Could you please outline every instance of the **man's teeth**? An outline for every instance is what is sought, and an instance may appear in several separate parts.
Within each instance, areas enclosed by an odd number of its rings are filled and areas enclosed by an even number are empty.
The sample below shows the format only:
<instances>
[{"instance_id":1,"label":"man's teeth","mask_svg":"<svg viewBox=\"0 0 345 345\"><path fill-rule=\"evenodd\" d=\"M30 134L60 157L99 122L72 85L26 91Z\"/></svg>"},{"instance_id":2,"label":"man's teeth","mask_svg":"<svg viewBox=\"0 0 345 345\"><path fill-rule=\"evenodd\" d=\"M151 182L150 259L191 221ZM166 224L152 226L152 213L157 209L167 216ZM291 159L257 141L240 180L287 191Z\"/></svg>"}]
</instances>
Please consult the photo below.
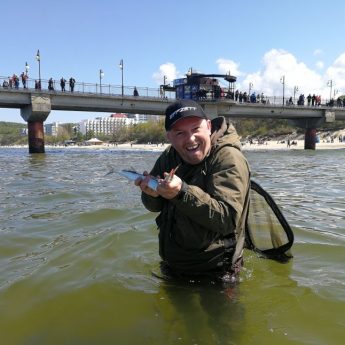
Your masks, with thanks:
<instances>
[{"instance_id":1,"label":"man's teeth","mask_svg":"<svg viewBox=\"0 0 345 345\"><path fill-rule=\"evenodd\" d=\"M187 150L195 150L198 146L198 144L195 144L195 145L187 147Z\"/></svg>"}]
</instances>

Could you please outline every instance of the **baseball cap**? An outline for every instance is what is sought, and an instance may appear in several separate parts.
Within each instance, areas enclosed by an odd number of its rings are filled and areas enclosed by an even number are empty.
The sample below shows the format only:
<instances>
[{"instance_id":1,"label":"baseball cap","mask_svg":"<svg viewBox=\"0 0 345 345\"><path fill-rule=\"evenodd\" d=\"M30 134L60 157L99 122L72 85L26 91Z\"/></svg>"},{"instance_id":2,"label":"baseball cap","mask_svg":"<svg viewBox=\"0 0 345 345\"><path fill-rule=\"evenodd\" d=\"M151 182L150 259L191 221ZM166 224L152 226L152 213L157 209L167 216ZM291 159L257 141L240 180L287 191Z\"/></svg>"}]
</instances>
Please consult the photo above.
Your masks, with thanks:
<instances>
[{"instance_id":1,"label":"baseball cap","mask_svg":"<svg viewBox=\"0 0 345 345\"><path fill-rule=\"evenodd\" d=\"M209 119L205 113L202 108L199 104L192 100L178 100L167 107L165 114L165 128L168 132L174 124L179 120L183 118L190 117L198 117L204 119Z\"/></svg>"}]
</instances>

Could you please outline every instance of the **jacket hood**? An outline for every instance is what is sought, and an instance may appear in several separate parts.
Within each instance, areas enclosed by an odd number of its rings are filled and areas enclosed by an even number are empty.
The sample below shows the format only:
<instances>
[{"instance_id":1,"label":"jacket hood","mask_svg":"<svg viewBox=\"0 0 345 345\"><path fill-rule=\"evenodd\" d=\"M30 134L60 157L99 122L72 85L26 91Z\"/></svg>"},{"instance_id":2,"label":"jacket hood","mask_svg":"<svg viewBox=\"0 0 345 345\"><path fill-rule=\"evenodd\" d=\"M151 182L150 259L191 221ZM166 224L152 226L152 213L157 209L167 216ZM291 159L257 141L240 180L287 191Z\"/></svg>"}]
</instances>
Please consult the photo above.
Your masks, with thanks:
<instances>
[{"instance_id":1,"label":"jacket hood","mask_svg":"<svg viewBox=\"0 0 345 345\"><path fill-rule=\"evenodd\" d=\"M232 146L241 151L241 144L240 139L236 131L236 130L232 124L227 124L224 117L217 117L211 121L211 145L215 148L219 148L225 146Z\"/></svg>"}]
</instances>

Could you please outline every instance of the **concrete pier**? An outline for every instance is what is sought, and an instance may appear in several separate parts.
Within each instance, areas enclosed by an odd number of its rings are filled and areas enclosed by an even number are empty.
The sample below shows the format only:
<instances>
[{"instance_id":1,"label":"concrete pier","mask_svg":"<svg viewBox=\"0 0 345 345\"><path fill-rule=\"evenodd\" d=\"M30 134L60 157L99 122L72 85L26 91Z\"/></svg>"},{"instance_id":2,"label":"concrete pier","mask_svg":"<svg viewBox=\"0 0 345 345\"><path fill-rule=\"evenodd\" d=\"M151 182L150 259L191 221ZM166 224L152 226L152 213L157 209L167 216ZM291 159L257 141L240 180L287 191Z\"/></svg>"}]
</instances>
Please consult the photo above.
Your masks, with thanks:
<instances>
[{"instance_id":1,"label":"concrete pier","mask_svg":"<svg viewBox=\"0 0 345 345\"><path fill-rule=\"evenodd\" d=\"M123 113L163 115L168 104L175 100L152 96L133 96L113 94L109 90L109 94L105 94L84 92L84 84L79 84L83 86L83 90L76 92L67 92L21 89L8 89L0 88L0 108L15 108L20 109L22 118L28 123L30 152L44 152L44 134L42 128L43 123L47 118L51 110L81 111L114 113L119 112ZM201 105L210 118L221 116L231 119L240 118L286 119L294 125L303 129L306 136L305 149L315 149L315 130L325 122L332 122L345 119L345 108L322 106L318 107L300 106L286 106L268 103L238 103L233 100L224 98L215 100L199 100Z\"/></svg>"}]
</instances>

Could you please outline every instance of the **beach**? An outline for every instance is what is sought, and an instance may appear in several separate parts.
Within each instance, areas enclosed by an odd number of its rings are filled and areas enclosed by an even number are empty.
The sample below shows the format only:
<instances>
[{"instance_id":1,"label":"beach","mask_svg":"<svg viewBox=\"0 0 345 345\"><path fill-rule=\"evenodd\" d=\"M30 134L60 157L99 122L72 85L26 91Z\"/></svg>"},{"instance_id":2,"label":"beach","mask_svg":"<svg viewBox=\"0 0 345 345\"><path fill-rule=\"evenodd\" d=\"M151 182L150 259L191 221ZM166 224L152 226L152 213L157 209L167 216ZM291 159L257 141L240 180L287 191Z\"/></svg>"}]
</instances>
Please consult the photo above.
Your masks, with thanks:
<instances>
[{"instance_id":1,"label":"beach","mask_svg":"<svg viewBox=\"0 0 345 345\"><path fill-rule=\"evenodd\" d=\"M291 144L289 148L286 140L280 140L278 141L272 140L261 143L255 142L252 144L246 143L241 146L244 151L249 150L304 150L304 140L292 140L297 144L292 146ZM332 142L323 142L316 143L315 150L326 149L345 149L345 142L340 142L336 141Z\"/></svg>"},{"instance_id":2,"label":"beach","mask_svg":"<svg viewBox=\"0 0 345 345\"><path fill-rule=\"evenodd\" d=\"M161 144L157 145L153 144L138 144L125 143L116 145L112 144L90 145L85 146L85 145L80 146L76 145L72 146L58 145L45 145L46 148L64 148L72 150L74 149L111 150L151 151L155 151L159 152L164 150L169 144ZM276 140L272 139L262 143L255 140L251 145L249 142L242 143L242 151L269 150L304 150L304 140L293 140L296 144L289 147L287 145L287 141L283 140ZM345 149L345 142L339 142L337 139L333 142L322 142L316 143L315 150L340 149ZM29 145L14 145L12 146L7 146L5 147L18 148L25 148Z\"/></svg>"},{"instance_id":3,"label":"beach","mask_svg":"<svg viewBox=\"0 0 345 345\"><path fill-rule=\"evenodd\" d=\"M304 135L299 136L282 136L265 140L260 139L262 138L252 138L251 142L243 139L241 141L243 151L256 150L304 150ZM79 149L83 148L88 149L111 150L154 151L163 151L170 143L164 143L154 144L150 143L144 144L140 143L128 142L126 143L117 144L111 143L101 143L85 145L52 145L46 144L44 148L54 148ZM326 149L345 149L345 129L336 131L320 132L316 133L319 140L315 146L315 150ZM14 145L10 146L2 146L0 147L21 148L28 148L28 145ZM288 139L290 139L290 147L288 147ZM340 136L343 141L338 141Z\"/></svg>"}]
</instances>

